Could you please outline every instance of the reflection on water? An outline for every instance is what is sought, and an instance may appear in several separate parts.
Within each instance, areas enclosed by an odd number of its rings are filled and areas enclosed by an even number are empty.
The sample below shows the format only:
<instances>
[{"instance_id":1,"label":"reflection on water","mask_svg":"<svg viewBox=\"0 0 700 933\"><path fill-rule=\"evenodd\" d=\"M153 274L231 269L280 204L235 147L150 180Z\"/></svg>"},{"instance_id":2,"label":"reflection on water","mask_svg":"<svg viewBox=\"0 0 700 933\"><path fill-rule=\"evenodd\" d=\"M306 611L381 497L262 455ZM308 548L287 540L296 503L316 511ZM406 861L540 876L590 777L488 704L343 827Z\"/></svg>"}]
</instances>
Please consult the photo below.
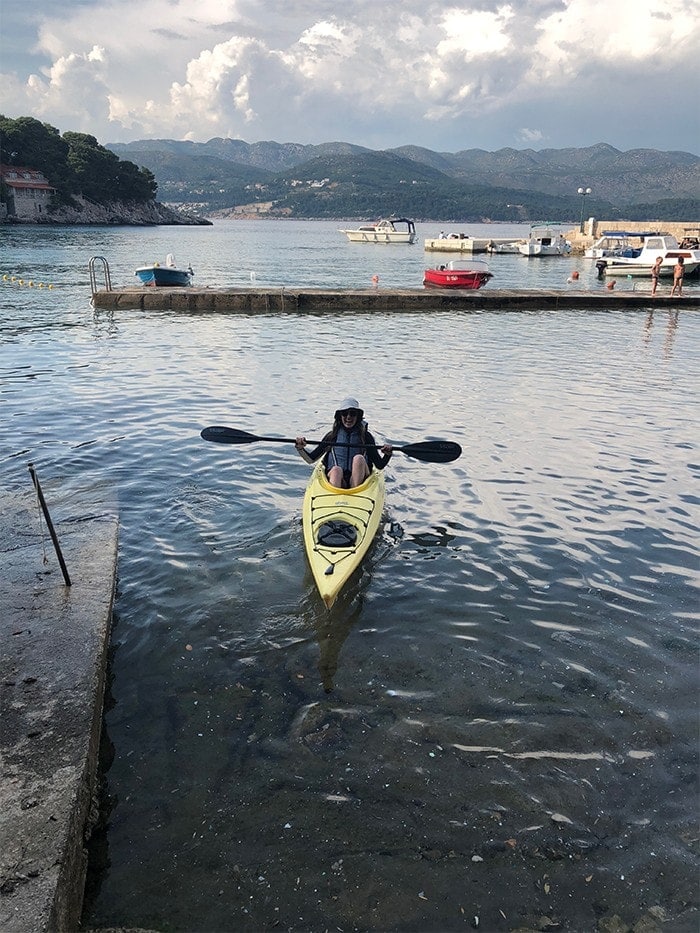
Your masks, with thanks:
<instances>
[{"instance_id":1,"label":"reflection on water","mask_svg":"<svg viewBox=\"0 0 700 933\"><path fill-rule=\"evenodd\" d=\"M646 346L650 343L654 324L655 314L657 319L665 322L664 329L663 354L666 359L672 354L675 337L679 321L680 312L677 310L669 310L665 312L656 312L650 309L646 316L644 326L644 342Z\"/></svg>"},{"instance_id":2,"label":"reflection on water","mask_svg":"<svg viewBox=\"0 0 700 933\"><path fill-rule=\"evenodd\" d=\"M45 492L80 504L92 488L110 486L120 500L121 531L107 732L114 749L105 784L112 806L104 842L108 868L95 876L84 918L91 926L186 930L332 929L450 930L475 922L485 930L536 928L546 918L568 930L595 929L599 918L617 913L630 926L657 905L674 929L688 929L695 903L698 523L696 431L700 328L696 314L666 311L481 314L234 317L92 312L79 280L86 255L103 252L131 268L135 235L102 230L78 249L68 236L37 231L36 256L22 231L7 261L54 268L66 291L14 300L0 312L0 393L8 432L0 460L3 484L11 489L26 483L26 460L36 462ZM200 427L217 422L269 436L323 431L337 395L360 394L374 434L400 445L439 436L463 444L464 456L452 464L427 464L396 455L387 471L386 520L374 548L329 613L318 598L303 553L299 518L308 468L286 445L261 443L229 448L201 442ZM203 266L201 231L139 231L139 262L167 252ZM305 255L317 256L316 224L299 232L295 275L308 276ZM263 267L261 255L250 252L241 275ZM375 272L376 252L354 274Z\"/></svg>"}]
</instances>

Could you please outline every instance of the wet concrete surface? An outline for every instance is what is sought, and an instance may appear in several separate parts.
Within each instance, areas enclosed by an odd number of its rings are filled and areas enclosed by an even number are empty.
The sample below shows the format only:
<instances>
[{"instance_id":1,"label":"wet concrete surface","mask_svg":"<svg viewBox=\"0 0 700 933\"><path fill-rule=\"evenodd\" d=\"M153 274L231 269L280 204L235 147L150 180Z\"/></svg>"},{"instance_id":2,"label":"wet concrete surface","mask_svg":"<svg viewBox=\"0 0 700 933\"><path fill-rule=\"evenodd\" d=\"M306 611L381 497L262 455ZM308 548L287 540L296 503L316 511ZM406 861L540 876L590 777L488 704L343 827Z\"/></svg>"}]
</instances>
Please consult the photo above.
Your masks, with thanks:
<instances>
[{"instance_id":1,"label":"wet concrete surface","mask_svg":"<svg viewBox=\"0 0 700 933\"><path fill-rule=\"evenodd\" d=\"M648 284L637 289L638 282L629 286L591 291L578 288L556 290L536 289L527 290L487 289L474 290L452 289L382 289L216 288L122 288L93 292L92 301L95 308L111 310L163 310L185 312L272 313L401 312L497 310L502 311L586 309L609 310L663 308L700 308L700 296L689 290L681 297L672 297L667 293L651 297Z\"/></svg>"},{"instance_id":2,"label":"wet concrete surface","mask_svg":"<svg viewBox=\"0 0 700 933\"><path fill-rule=\"evenodd\" d=\"M70 582L67 586L47 524L29 481L29 492L0 491L0 751L2 770L0 789L0 930L9 933L78 929L80 920L87 860L85 842L96 814L94 790L117 562L118 518L111 508L86 511L78 505L45 500Z\"/></svg>"}]
</instances>

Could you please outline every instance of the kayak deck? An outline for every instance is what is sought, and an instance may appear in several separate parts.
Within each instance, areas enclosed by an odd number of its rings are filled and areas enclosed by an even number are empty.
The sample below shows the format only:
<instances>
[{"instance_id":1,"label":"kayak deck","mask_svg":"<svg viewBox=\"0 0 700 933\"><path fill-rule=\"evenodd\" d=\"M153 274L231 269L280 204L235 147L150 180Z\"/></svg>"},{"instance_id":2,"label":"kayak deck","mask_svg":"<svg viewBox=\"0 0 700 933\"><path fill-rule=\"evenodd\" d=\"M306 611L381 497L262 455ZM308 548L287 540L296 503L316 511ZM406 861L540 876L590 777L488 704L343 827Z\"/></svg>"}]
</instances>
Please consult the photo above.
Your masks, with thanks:
<instances>
[{"instance_id":1,"label":"kayak deck","mask_svg":"<svg viewBox=\"0 0 700 933\"><path fill-rule=\"evenodd\" d=\"M347 490L331 486L326 477L323 463L319 462L313 472L306 490L303 507L303 528L306 553L319 592L327 608L331 608L344 585L365 556L377 532L383 510L385 490L383 472L374 470L362 485Z\"/></svg>"}]
</instances>

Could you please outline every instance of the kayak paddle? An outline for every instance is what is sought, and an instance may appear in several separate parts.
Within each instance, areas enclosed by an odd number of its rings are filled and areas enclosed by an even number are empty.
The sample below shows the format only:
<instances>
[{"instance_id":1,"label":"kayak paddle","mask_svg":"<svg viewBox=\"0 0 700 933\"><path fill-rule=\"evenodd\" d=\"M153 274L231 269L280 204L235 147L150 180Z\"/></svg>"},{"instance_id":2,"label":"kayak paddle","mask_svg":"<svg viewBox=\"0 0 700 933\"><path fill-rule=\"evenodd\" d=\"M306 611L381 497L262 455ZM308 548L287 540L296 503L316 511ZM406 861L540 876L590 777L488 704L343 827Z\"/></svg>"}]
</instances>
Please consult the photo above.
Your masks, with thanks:
<instances>
[{"instance_id":1,"label":"kayak paddle","mask_svg":"<svg viewBox=\"0 0 700 933\"><path fill-rule=\"evenodd\" d=\"M445 463L454 461L461 455L462 449L459 444L448 441L427 441L401 446L394 446L392 450L401 452L410 457L426 462ZM201 432L201 437L205 440L218 443L229 444L245 444L257 442L295 443L295 438L260 436L236 429L223 426L211 426L204 428ZM322 441L306 441L309 446L317 446ZM338 444L334 446L356 446L358 445ZM379 448L384 445L364 445Z\"/></svg>"}]
</instances>

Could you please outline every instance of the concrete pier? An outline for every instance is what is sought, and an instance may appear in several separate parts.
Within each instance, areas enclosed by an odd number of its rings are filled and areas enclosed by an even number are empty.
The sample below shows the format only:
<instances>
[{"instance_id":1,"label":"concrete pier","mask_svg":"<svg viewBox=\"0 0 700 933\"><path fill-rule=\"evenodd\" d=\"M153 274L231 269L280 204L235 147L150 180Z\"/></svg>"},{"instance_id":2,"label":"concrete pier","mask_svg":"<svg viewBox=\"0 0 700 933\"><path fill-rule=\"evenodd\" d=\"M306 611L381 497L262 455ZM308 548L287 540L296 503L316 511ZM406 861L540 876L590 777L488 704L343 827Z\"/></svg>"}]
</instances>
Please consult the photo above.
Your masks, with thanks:
<instances>
[{"instance_id":1,"label":"concrete pier","mask_svg":"<svg viewBox=\"0 0 700 933\"><path fill-rule=\"evenodd\" d=\"M477 238L466 235L452 235L447 237L428 238L424 240L424 251L429 252L440 252L471 255L490 252L496 246L508 244L524 238L520 237L500 238Z\"/></svg>"},{"instance_id":2,"label":"concrete pier","mask_svg":"<svg viewBox=\"0 0 700 933\"><path fill-rule=\"evenodd\" d=\"M500 290L488 288L477 290L426 289L345 289L341 290L285 288L129 288L95 291L92 297L94 308L113 310L162 310L199 313L216 312L251 314L284 313L326 313L401 312L476 311L486 310L501 311L585 309L684 308L700 308L700 289L686 288L681 298L671 298L666 290L652 299L649 282L634 284L618 283L614 289L585 290L576 282L570 289L550 290Z\"/></svg>"},{"instance_id":3,"label":"concrete pier","mask_svg":"<svg viewBox=\"0 0 700 933\"><path fill-rule=\"evenodd\" d=\"M44 489L47 505L71 585L67 585L29 479L29 493L0 493L0 754L3 768L0 792L0 929L5 933L35 933L79 929L87 864L86 844L96 812L95 785L117 558L118 519L112 508L92 509L53 501Z\"/></svg>"}]
</instances>

